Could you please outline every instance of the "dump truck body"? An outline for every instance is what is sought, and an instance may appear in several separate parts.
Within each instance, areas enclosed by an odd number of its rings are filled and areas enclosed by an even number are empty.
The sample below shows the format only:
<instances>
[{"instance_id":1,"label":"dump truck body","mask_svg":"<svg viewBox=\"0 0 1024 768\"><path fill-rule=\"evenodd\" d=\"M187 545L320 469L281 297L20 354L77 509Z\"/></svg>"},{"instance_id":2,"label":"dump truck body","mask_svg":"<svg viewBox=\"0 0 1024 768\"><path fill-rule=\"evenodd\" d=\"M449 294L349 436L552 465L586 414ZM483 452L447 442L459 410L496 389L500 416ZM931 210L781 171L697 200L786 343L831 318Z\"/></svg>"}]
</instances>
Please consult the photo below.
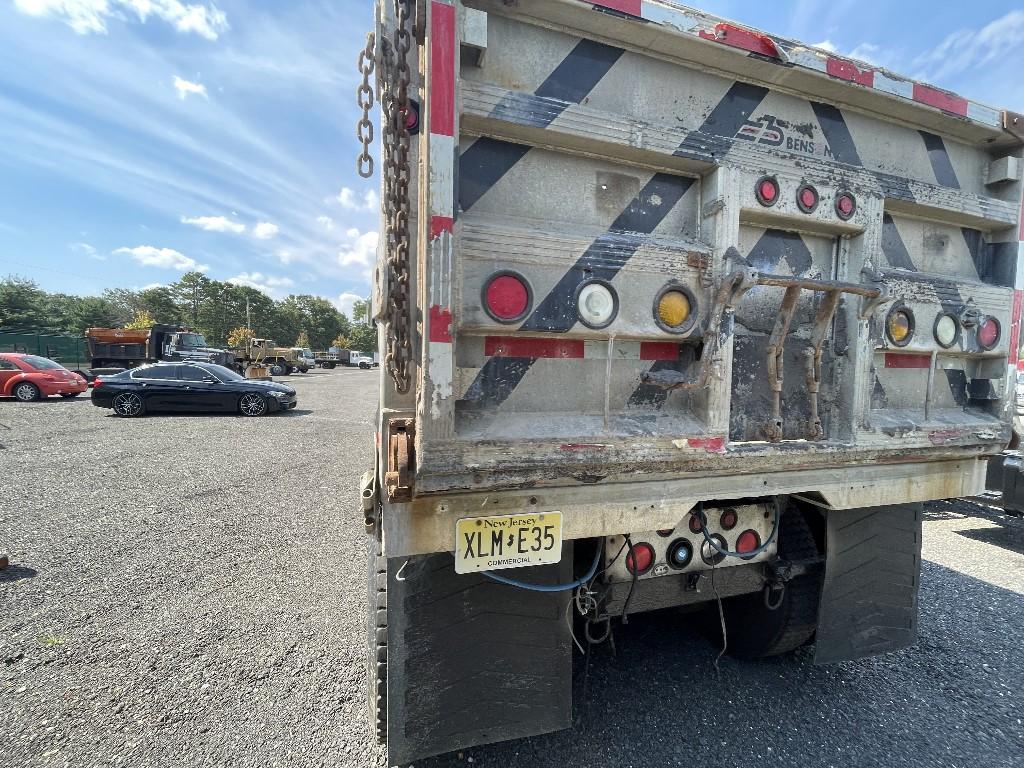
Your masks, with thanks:
<instances>
[{"instance_id":1,"label":"dump truck body","mask_svg":"<svg viewBox=\"0 0 1024 768\"><path fill-rule=\"evenodd\" d=\"M585 620L592 627L627 613L709 600L703 579L715 572L738 628L771 626L744 597L812 588L817 615L802 631L816 636L819 662L847 659L902 647L915 639L921 501L977 494L984 487L985 461L1009 442L1021 303L1020 246L1022 119L888 72L665 2L549 0L429 0L403 22L390 3L379 3L376 58L384 115L382 236L373 308L380 328L381 396L375 471L364 490L367 524L378 541L370 603L387 587L385 670L373 662L375 714L396 760L567 726L571 645L564 618L572 592L587 588ZM486 630L485 614L507 639L518 632L495 616L534 615L521 630L540 671L526 674L520 652ZM424 648L442 657L467 627L475 650L423 670ZM530 712L501 710L501 695L532 685ZM448 713L472 700L486 712L472 728ZM787 629L748 648L779 653ZM455 680L439 701L422 702L420 692ZM572 588L549 593L523 590L527 580ZM850 579L857 573L888 573L886 586ZM438 597L454 590L466 596L459 604Z\"/></svg>"},{"instance_id":2,"label":"dump truck body","mask_svg":"<svg viewBox=\"0 0 1024 768\"><path fill-rule=\"evenodd\" d=\"M144 364L162 361L188 360L218 364L231 367L234 361L233 355L226 350L208 346L205 337L182 326L158 324L148 329L98 328L88 328L85 333L92 369L133 368Z\"/></svg>"}]
</instances>

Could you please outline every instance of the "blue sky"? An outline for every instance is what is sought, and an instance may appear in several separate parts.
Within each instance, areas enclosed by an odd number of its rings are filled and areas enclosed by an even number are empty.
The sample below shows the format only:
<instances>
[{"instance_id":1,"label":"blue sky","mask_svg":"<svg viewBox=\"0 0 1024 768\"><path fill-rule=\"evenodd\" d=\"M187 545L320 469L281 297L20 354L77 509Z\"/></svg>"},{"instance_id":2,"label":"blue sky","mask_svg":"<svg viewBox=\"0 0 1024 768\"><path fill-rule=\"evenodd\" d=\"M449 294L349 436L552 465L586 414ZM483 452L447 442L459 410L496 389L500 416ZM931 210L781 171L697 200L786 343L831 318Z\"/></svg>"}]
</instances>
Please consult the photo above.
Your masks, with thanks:
<instances>
[{"instance_id":1,"label":"blue sky","mask_svg":"<svg viewBox=\"0 0 1024 768\"><path fill-rule=\"evenodd\" d=\"M355 174L355 61L372 21L372 0L40 0L0 0L0 275L21 274L51 290L93 294L107 287L141 287L173 281L185 270L199 268L213 278L255 285L277 298L292 293L319 293L347 309L356 296L366 296L376 237L376 179L366 183ZM1024 112L1024 10L1007 0L873 2L869 0L778 0L772 3L708 0L702 9L809 43L819 43L998 106Z\"/></svg>"}]
</instances>

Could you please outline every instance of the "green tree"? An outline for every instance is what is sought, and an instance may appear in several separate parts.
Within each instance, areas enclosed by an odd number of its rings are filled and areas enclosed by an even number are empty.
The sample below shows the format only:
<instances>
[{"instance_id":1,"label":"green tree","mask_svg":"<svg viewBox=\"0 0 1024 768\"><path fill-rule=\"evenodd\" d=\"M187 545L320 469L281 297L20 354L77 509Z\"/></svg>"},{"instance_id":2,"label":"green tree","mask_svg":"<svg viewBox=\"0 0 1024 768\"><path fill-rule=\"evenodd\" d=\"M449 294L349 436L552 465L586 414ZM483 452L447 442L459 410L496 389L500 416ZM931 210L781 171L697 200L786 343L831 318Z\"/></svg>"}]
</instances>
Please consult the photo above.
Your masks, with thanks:
<instances>
[{"instance_id":1,"label":"green tree","mask_svg":"<svg viewBox=\"0 0 1024 768\"><path fill-rule=\"evenodd\" d=\"M121 318L116 307L105 299L98 297L86 297L79 300L77 304L71 311L71 317L73 324L72 331L77 334L82 333L89 327L116 327L120 325Z\"/></svg>"},{"instance_id":2,"label":"green tree","mask_svg":"<svg viewBox=\"0 0 1024 768\"><path fill-rule=\"evenodd\" d=\"M179 280L169 286L172 297L178 309L179 316L186 325L195 328L199 328L201 311L209 299L210 285L212 281L200 272L187 272Z\"/></svg>"},{"instance_id":3,"label":"green tree","mask_svg":"<svg viewBox=\"0 0 1024 768\"><path fill-rule=\"evenodd\" d=\"M136 312L132 320L124 325L125 328L131 330L145 330L153 327L157 322L148 311L143 309Z\"/></svg>"},{"instance_id":4,"label":"green tree","mask_svg":"<svg viewBox=\"0 0 1024 768\"><path fill-rule=\"evenodd\" d=\"M0 282L0 327L13 328L40 328L49 326L46 310L46 293L32 280L14 275L10 275Z\"/></svg>"},{"instance_id":5,"label":"green tree","mask_svg":"<svg viewBox=\"0 0 1024 768\"><path fill-rule=\"evenodd\" d=\"M371 354L377 350L377 333L375 327L364 324L358 324L353 327L349 336L350 348L365 354Z\"/></svg>"},{"instance_id":6,"label":"green tree","mask_svg":"<svg viewBox=\"0 0 1024 768\"><path fill-rule=\"evenodd\" d=\"M171 324L177 324L179 320L178 308L174 300L174 296L170 288L163 286L158 286L141 291L138 295L138 310L148 312L158 323Z\"/></svg>"},{"instance_id":7,"label":"green tree","mask_svg":"<svg viewBox=\"0 0 1024 768\"><path fill-rule=\"evenodd\" d=\"M370 302L367 300L358 300L353 303L352 314L352 323L364 323L368 322L370 311Z\"/></svg>"},{"instance_id":8,"label":"green tree","mask_svg":"<svg viewBox=\"0 0 1024 768\"><path fill-rule=\"evenodd\" d=\"M306 331L302 331L298 336L295 343L295 346L301 348L310 348L310 340L308 335Z\"/></svg>"},{"instance_id":9,"label":"green tree","mask_svg":"<svg viewBox=\"0 0 1024 768\"><path fill-rule=\"evenodd\" d=\"M114 307L119 316L123 318L125 323L129 322L140 310L144 309L140 300L140 292L125 288L110 288L103 291L101 297Z\"/></svg>"}]
</instances>

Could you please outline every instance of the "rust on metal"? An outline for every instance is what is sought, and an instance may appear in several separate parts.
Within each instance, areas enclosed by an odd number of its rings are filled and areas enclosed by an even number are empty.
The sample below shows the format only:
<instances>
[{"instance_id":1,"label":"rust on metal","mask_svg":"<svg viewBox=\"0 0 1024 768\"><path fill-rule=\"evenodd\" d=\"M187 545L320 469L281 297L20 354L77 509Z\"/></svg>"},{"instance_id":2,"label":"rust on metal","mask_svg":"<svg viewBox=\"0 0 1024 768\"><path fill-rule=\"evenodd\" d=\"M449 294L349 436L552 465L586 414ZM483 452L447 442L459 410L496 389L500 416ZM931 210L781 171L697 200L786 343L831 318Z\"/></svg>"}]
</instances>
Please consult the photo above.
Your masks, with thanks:
<instances>
[{"instance_id":1,"label":"rust on metal","mask_svg":"<svg viewBox=\"0 0 1024 768\"><path fill-rule=\"evenodd\" d=\"M390 502L407 502L412 500L412 488L414 465L414 419L397 419L388 422L388 463L384 478L385 488Z\"/></svg>"}]
</instances>

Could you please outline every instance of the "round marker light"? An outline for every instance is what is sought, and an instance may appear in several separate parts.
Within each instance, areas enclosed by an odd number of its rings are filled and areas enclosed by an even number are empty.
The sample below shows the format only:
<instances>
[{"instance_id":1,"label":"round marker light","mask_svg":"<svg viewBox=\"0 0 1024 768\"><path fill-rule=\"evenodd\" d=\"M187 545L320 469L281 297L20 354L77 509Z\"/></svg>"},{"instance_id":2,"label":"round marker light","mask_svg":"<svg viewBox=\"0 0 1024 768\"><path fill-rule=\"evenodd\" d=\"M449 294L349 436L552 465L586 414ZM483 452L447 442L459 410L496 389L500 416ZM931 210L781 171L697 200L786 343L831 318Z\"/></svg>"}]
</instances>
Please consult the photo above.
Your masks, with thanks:
<instances>
[{"instance_id":1,"label":"round marker light","mask_svg":"<svg viewBox=\"0 0 1024 768\"><path fill-rule=\"evenodd\" d=\"M913 317L909 310L903 309L895 309L889 313L886 322L886 328L890 341L897 346L906 346L912 338L914 326Z\"/></svg>"},{"instance_id":2,"label":"round marker light","mask_svg":"<svg viewBox=\"0 0 1024 768\"><path fill-rule=\"evenodd\" d=\"M696 514L692 514L689 519L688 523L688 527L691 533L700 534L704 527L700 516Z\"/></svg>"},{"instance_id":3,"label":"round marker light","mask_svg":"<svg viewBox=\"0 0 1024 768\"><path fill-rule=\"evenodd\" d=\"M600 328L605 327L611 323L617 313L618 303L617 298L611 287L601 282L594 281L583 285L578 294L577 301L577 309L580 320L586 325L592 328Z\"/></svg>"},{"instance_id":4,"label":"round marker light","mask_svg":"<svg viewBox=\"0 0 1024 768\"><path fill-rule=\"evenodd\" d=\"M815 211L819 202L819 197L818 193L814 187L808 185L804 185L798 190L797 197L798 208L805 213L811 213Z\"/></svg>"},{"instance_id":5,"label":"round marker light","mask_svg":"<svg viewBox=\"0 0 1024 768\"><path fill-rule=\"evenodd\" d=\"M840 219L844 220L850 220L856 211L856 200L850 193L843 192L836 196L835 207L836 212Z\"/></svg>"},{"instance_id":6,"label":"round marker light","mask_svg":"<svg viewBox=\"0 0 1024 768\"><path fill-rule=\"evenodd\" d=\"M761 542L760 537L756 531L752 530L745 530L739 536L736 543L736 551L741 554L748 554L753 552L761 546Z\"/></svg>"},{"instance_id":7,"label":"round marker light","mask_svg":"<svg viewBox=\"0 0 1024 768\"><path fill-rule=\"evenodd\" d=\"M691 328L696 318L694 312L695 303L690 293L681 287L670 285L664 289L657 297L654 308L655 319L660 328L670 333L684 333Z\"/></svg>"},{"instance_id":8,"label":"round marker light","mask_svg":"<svg viewBox=\"0 0 1024 768\"><path fill-rule=\"evenodd\" d=\"M483 305L488 314L495 320L502 323L512 323L522 319L529 311L532 299L530 290L525 280L517 274L509 272L501 272L491 277L484 287L483 296Z\"/></svg>"},{"instance_id":9,"label":"round marker light","mask_svg":"<svg viewBox=\"0 0 1024 768\"><path fill-rule=\"evenodd\" d=\"M702 559L707 565L712 566L718 565L725 559L726 555L714 548L706 539L701 546L701 555ZM725 540L720 534L714 534L709 537L717 546L721 550L727 550L727 545Z\"/></svg>"},{"instance_id":10,"label":"round marker light","mask_svg":"<svg viewBox=\"0 0 1024 768\"><path fill-rule=\"evenodd\" d=\"M687 539L679 539L671 543L667 555L668 564L673 568L679 570L686 568L691 563L694 552L692 544Z\"/></svg>"},{"instance_id":11,"label":"round marker light","mask_svg":"<svg viewBox=\"0 0 1024 768\"><path fill-rule=\"evenodd\" d=\"M937 343L944 348L951 348L956 342L959 335L959 325L957 319L953 316L949 314L939 314L936 320L934 328L934 336Z\"/></svg>"},{"instance_id":12,"label":"round marker light","mask_svg":"<svg viewBox=\"0 0 1024 768\"><path fill-rule=\"evenodd\" d=\"M653 567L655 558L655 552L653 547L645 541L632 546L625 560L625 564L628 571L632 574L639 576L645 574Z\"/></svg>"},{"instance_id":13,"label":"round marker light","mask_svg":"<svg viewBox=\"0 0 1024 768\"><path fill-rule=\"evenodd\" d=\"M766 207L771 207L777 202L779 195L779 186L777 180L773 177L764 177L757 182L755 189L755 194L760 204Z\"/></svg>"},{"instance_id":14,"label":"round marker light","mask_svg":"<svg viewBox=\"0 0 1024 768\"><path fill-rule=\"evenodd\" d=\"M720 525L722 529L728 531L733 529L738 524L738 513L733 509L727 509L720 515Z\"/></svg>"},{"instance_id":15,"label":"round marker light","mask_svg":"<svg viewBox=\"0 0 1024 768\"><path fill-rule=\"evenodd\" d=\"M977 339L980 346L986 350L990 350L994 348L999 341L1001 330L998 321L994 318L986 316L982 320L979 325L977 331Z\"/></svg>"}]
</instances>

